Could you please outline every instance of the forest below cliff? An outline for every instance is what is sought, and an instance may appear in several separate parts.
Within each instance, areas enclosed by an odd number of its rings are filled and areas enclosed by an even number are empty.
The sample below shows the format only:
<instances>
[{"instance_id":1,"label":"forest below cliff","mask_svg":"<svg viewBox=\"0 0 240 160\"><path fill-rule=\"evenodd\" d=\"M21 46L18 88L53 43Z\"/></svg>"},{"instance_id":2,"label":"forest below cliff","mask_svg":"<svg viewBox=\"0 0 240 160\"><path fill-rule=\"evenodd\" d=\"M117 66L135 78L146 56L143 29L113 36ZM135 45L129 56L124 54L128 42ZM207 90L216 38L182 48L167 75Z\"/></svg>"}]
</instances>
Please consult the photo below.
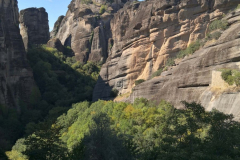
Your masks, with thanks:
<instances>
[{"instance_id":1,"label":"forest below cliff","mask_svg":"<svg viewBox=\"0 0 240 160\"><path fill-rule=\"evenodd\" d=\"M33 69L34 76L37 86L32 94L30 98L31 105L22 104L22 110L21 114L1 106L1 112L3 113L0 118L1 124L5 124L6 140L6 145L11 146L17 138L23 137L17 140L11 151L5 152L9 160L43 160L47 159L51 160L78 159L117 159L121 160L134 159L144 160L149 159L179 160L184 159L198 160L202 159L207 160L228 160L239 159L240 155L239 148L240 141L239 137L240 131L240 123L233 120L233 116L222 113L216 110L207 113L200 104L192 103L182 102L186 109L183 110L174 108L171 104L163 100L158 104L143 98L137 99L133 104L122 102L104 101L90 102L92 94L93 87L96 82L100 68L100 64L90 62L83 64L76 62L74 57L66 56L71 52L71 48L65 48L65 53L60 52L53 48L43 46L33 48L28 51L28 59ZM4 150L8 146L2 146ZM4 157L4 152L2 151L2 157Z\"/></svg>"},{"instance_id":2,"label":"forest below cliff","mask_svg":"<svg viewBox=\"0 0 240 160\"><path fill-rule=\"evenodd\" d=\"M88 0L77 1L73 0L66 15L59 19L51 34L56 36L45 44L49 37L47 13L44 9L31 8L37 13L29 12L25 16L31 27L25 27L24 12L20 26L25 29L34 30L25 35L24 41L27 48L26 58L21 36L13 39L12 35L17 35L19 28L17 20L10 23L1 23L16 18L14 16L4 19L0 15L0 26L11 23L12 27L5 26L5 30L0 27L0 42L5 48L0 48L0 76L1 80L0 87L2 92L0 97L7 102L0 102L0 160L130 160L240 160L240 117L239 113L240 72L239 68L240 56L240 2L228 0L224 1L216 0L211 3L207 1L177 1L173 0L140 2L134 1L99 1L99 4ZM40 40L35 29L46 29L46 41L37 43L28 43L27 35ZM32 20L38 16L43 18L44 26L38 28L37 20ZM17 6L16 1L9 1L9 5L4 13L12 11L12 6ZM19 40L19 46L12 43L12 51L8 48L13 40ZM4 32L11 33L9 37L5 36L1 37ZM16 34L7 30L15 27ZM13 59L9 58L10 53L14 54Z\"/></svg>"}]
</instances>

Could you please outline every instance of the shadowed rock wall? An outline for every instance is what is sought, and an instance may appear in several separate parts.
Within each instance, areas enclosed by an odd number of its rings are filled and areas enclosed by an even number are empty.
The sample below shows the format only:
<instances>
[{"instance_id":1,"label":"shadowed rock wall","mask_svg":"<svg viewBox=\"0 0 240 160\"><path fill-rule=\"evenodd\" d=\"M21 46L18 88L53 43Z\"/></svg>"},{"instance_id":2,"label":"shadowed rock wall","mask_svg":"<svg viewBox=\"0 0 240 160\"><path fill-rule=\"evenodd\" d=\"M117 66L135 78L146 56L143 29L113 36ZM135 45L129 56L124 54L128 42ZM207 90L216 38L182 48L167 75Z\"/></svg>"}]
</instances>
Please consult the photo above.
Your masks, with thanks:
<instances>
[{"instance_id":1,"label":"shadowed rock wall","mask_svg":"<svg viewBox=\"0 0 240 160\"><path fill-rule=\"evenodd\" d=\"M42 44L46 44L50 38L49 28L48 21L48 14L45 10L44 8L27 8L29 9L21 10L20 13L20 17L19 19L20 23L21 33L26 50L27 48L32 46L33 45Z\"/></svg>"},{"instance_id":2,"label":"shadowed rock wall","mask_svg":"<svg viewBox=\"0 0 240 160\"><path fill-rule=\"evenodd\" d=\"M18 4L17 0L1 0L0 3L0 104L6 105L12 107L19 109L19 102L22 101L27 103L29 99L34 83L32 72L26 58L26 54L23 43L19 28L19 21Z\"/></svg>"}]
</instances>

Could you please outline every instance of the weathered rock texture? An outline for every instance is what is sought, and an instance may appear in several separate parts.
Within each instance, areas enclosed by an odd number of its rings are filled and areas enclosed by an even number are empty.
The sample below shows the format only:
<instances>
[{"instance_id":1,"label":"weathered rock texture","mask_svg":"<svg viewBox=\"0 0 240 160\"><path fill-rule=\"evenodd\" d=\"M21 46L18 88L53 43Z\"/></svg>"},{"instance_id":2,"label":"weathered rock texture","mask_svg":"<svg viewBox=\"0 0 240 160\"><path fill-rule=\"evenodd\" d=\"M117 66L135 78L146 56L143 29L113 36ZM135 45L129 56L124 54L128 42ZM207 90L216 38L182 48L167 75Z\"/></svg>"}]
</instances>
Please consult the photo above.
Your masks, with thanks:
<instances>
[{"instance_id":1,"label":"weathered rock texture","mask_svg":"<svg viewBox=\"0 0 240 160\"><path fill-rule=\"evenodd\" d=\"M240 41L237 34L240 30L240 24L233 24L239 20L239 12L235 11L225 17L232 25L221 37L215 44L203 48L184 60L170 71L164 73L159 77L149 80L152 74L166 63L167 57L175 56L180 50L184 49L191 43L206 36L209 23L215 19L221 17L231 9L237 6L240 0L223 0L225 1L215 0L210 1L204 0L164 0L160 1L149 1L129 5L125 5L123 9L119 10L111 21L111 25L113 44L111 51L106 63L102 67L99 78L94 90L93 100L104 99L109 99L111 89L115 88L119 90L121 94L131 92L134 85L135 80L140 79L148 80L134 88L129 100L132 101L136 98L143 97L155 100L158 102L162 99L172 102L177 107L181 106L180 101L184 100L201 102L205 107L210 108L215 107L223 111L236 114L237 108L240 103L239 98L240 94L238 92L229 94L225 94L222 88L216 93L211 90L215 87L211 87L213 71L222 68L239 68L240 52Z\"/></svg>"},{"instance_id":2,"label":"weathered rock texture","mask_svg":"<svg viewBox=\"0 0 240 160\"><path fill-rule=\"evenodd\" d=\"M52 38L54 39L50 39L47 44L47 47L56 48L58 51L63 52L64 51L64 47L61 42L58 38Z\"/></svg>"},{"instance_id":3,"label":"weathered rock texture","mask_svg":"<svg viewBox=\"0 0 240 160\"><path fill-rule=\"evenodd\" d=\"M51 38L55 38L56 34L57 34L60 27L62 21L65 16L61 15L63 16L59 16L57 21L55 22L54 27L50 34L50 38L53 39Z\"/></svg>"},{"instance_id":4,"label":"weathered rock texture","mask_svg":"<svg viewBox=\"0 0 240 160\"><path fill-rule=\"evenodd\" d=\"M190 56L186 58L176 66L166 72L162 73L162 75L135 87L130 99L132 102L135 98L142 97L154 100L158 102L163 99L172 102L177 107L182 107L180 101L187 101L189 102L194 101L201 103L208 110L215 108L225 113L233 114L237 120L240 120L240 97L239 88L233 86L229 86L226 82L222 80L220 69L230 68L233 69L240 69L240 23L232 24L222 35L218 41L210 45L204 47ZM236 18L233 14L228 20L230 21ZM240 9L235 13L240 14ZM240 20L239 16L237 20Z\"/></svg>"},{"instance_id":5,"label":"weathered rock texture","mask_svg":"<svg viewBox=\"0 0 240 160\"><path fill-rule=\"evenodd\" d=\"M19 28L19 21L18 4L17 0L1 0L0 3L0 104L2 104L10 107L14 107L18 109L18 104L20 101L27 102L31 93L34 82L32 72L26 58L26 54L23 43Z\"/></svg>"},{"instance_id":6,"label":"weathered rock texture","mask_svg":"<svg viewBox=\"0 0 240 160\"><path fill-rule=\"evenodd\" d=\"M52 33L53 37L59 38L61 42L64 46L70 46L75 54L77 60L82 62L93 61L105 61L108 56L108 40L111 36L110 21L116 11L122 7L124 3L129 0L114 0L111 2L108 0L92 0L94 1L89 0L90 3L86 4L88 0L73 0L68 7L69 9L66 14L66 16L61 20L61 18L57 21ZM101 6L105 6L106 11L102 14L99 13ZM61 21L60 26L57 24Z\"/></svg>"},{"instance_id":7,"label":"weathered rock texture","mask_svg":"<svg viewBox=\"0 0 240 160\"><path fill-rule=\"evenodd\" d=\"M44 8L27 8L29 9L21 10L20 13L20 19L19 17L20 23L21 33L26 50L27 48L33 46L31 45L46 44L50 38L49 28L48 21L48 14L45 10Z\"/></svg>"}]
</instances>

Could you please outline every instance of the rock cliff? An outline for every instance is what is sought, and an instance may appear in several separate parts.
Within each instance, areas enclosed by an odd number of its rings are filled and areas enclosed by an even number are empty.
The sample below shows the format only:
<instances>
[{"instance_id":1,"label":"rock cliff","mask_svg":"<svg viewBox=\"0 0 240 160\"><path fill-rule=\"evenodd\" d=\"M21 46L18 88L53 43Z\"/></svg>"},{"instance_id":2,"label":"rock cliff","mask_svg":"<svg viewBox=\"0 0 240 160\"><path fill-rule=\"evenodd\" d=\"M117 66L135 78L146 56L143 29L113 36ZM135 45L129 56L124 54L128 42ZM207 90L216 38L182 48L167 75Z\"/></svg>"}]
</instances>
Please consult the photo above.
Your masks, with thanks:
<instances>
[{"instance_id":1,"label":"rock cliff","mask_svg":"<svg viewBox=\"0 0 240 160\"><path fill-rule=\"evenodd\" d=\"M60 27L62 21L65 16L61 15L63 16L59 16L57 21L55 22L54 27L50 34L50 37L51 39L56 37L56 33L57 34Z\"/></svg>"},{"instance_id":2,"label":"rock cliff","mask_svg":"<svg viewBox=\"0 0 240 160\"><path fill-rule=\"evenodd\" d=\"M34 82L32 72L26 58L26 54L23 43L19 28L19 19L18 4L17 0L1 0L0 3L0 104L5 105L19 109L19 105L18 104L20 101L27 102L31 93Z\"/></svg>"},{"instance_id":3,"label":"rock cliff","mask_svg":"<svg viewBox=\"0 0 240 160\"><path fill-rule=\"evenodd\" d=\"M65 17L60 17L57 22L51 34L54 38L59 38L61 42L64 46L70 46L74 52L77 60L82 62L93 61L105 61L108 56L108 39L111 38L110 20L112 19L114 13L122 7L128 0L72 0L68 8L69 8L67 12Z\"/></svg>"},{"instance_id":4,"label":"rock cliff","mask_svg":"<svg viewBox=\"0 0 240 160\"><path fill-rule=\"evenodd\" d=\"M20 13L20 19L19 17L21 31L20 32L22 36L24 44L26 49L31 46L33 45L40 44L46 44L50 38L49 28L48 21L48 14L45 10L44 8L27 8L29 9L21 10Z\"/></svg>"},{"instance_id":5,"label":"rock cliff","mask_svg":"<svg viewBox=\"0 0 240 160\"><path fill-rule=\"evenodd\" d=\"M132 101L136 98L143 97L154 100L158 102L162 99L172 102L177 107L181 107L181 101L185 100L201 102L208 109L214 107L226 113L237 113L237 104L239 104L239 93L235 91L228 92L214 84L221 79L218 69L227 68L239 68L239 59L240 55L238 33L240 31L238 22L239 18L239 10L228 12L238 6L239 0L214 0L210 1L202 0L197 1L193 0L169 0L157 1L156 0L138 3L134 3L127 5L116 13L111 21L112 39L113 45L106 63L102 67L99 78L94 90L93 100L102 99L109 99L112 88L116 88L122 94L133 92L128 100ZM207 36L209 29L209 24L215 20L224 17L230 26L221 36L220 39L212 44L207 44L201 49L190 56L181 60L178 64L159 76L150 80L152 74L160 68L165 66L168 58L173 57L192 43ZM147 81L137 86L134 84L137 79L143 79Z\"/></svg>"}]
</instances>

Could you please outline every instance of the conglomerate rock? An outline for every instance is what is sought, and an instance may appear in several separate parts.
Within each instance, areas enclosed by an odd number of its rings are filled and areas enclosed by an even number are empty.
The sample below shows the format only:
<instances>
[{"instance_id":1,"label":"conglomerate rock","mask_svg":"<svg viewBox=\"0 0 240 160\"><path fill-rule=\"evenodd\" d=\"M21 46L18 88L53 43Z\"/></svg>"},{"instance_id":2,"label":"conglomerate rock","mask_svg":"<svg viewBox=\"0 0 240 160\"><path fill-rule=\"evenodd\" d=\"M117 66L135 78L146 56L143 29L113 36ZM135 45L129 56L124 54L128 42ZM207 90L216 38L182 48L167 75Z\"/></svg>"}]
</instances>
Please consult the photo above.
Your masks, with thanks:
<instances>
[{"instance_id":1,"label":"conglomerate rock","mask_svg":"<svg viewBox=\"0 0 240 160\"><path fill-rule=\"evenodd\" d=\"M45 10L44 8L29 8L20 11L20 19L19 17L21 31L20 32L22 36L24 44L26 49L29 47L34 46L32 45L46 44L50 38L49 28L48 19L48 14Z\"/></svg>"},{"instance_id":2,"label":"conglomerate rock","mask_svg":"<svg viewBox=\"0 0 240 160\"><path fill-rule=\"evenodd\" d=\"M32 90L35 85L33 78L32 70L31 70L26 58L26 54L23 43L19 28L19 21L18 4L17 0L1 0L0 3L0 104L3 105L14 108L19 109L19 103L22 102L28 103L29 97L31 94Z\"/></svg>"}]
</instances>

